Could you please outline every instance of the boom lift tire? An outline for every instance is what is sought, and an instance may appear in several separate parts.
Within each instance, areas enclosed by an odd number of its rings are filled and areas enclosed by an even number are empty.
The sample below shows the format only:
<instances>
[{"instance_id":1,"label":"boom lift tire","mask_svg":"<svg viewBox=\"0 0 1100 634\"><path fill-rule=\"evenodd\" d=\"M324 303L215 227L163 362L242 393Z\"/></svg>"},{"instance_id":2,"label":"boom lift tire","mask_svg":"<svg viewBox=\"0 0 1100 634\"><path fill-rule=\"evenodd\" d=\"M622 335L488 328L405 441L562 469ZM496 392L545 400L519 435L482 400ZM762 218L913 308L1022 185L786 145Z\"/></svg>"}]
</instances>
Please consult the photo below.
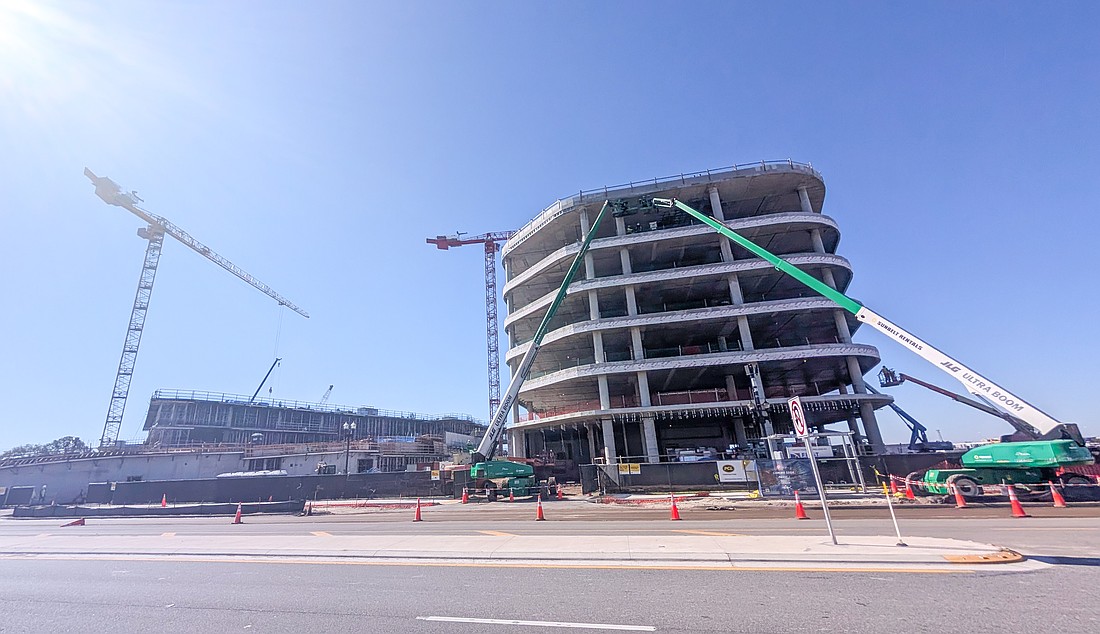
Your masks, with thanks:
<instances>
[{"instance_id":1,"label":"boom lift tire","mask_svg":"<svg viewBox=\"0 0 1100 634\"><path fill-rule=\"evenodd\" d=\"M497 502L497 493L496 484L491 481L485 481L484 486L486 493L486 497L488 502Z\"/></svg>"},{"instance_id":2,"label":"boom lift tire","mask_svg":"<svg viewBox=\"0 0 1100 634\"><path fill-rule=\"evenodd\" d=\"M1086 476L1080 474L1070 473L1060 475L1058 479L1063 488L1062 491L1063 495L1067 501L1090 501L1100 499L1100 493L1092 480Z\"/></svg>"},{"instance_id":3,"label":"boom lift tire","mask_svg":"<svg viewBox=\"0 0 1100 634\"><path fill-rule=\"evenodd\" d=\"M923 482L924 475L924 471L915 471L908 474L907 479L910 483ZM928 494L925 487L913 484L911 487L916 496L927 496Z\"/></svg>"},{"instance_id":4,"label":"boom lift tire","mask_svg":"<svg viewBox=\"0 0 1100 634\"><path fill-rule=\"evenodd\" d=\"M982 493L981 487L976 480L968 476L957 474L949 477L947 481L949 485L953 485L963 497L969 500L979 497Z\"/></svg>"}]
</instances>

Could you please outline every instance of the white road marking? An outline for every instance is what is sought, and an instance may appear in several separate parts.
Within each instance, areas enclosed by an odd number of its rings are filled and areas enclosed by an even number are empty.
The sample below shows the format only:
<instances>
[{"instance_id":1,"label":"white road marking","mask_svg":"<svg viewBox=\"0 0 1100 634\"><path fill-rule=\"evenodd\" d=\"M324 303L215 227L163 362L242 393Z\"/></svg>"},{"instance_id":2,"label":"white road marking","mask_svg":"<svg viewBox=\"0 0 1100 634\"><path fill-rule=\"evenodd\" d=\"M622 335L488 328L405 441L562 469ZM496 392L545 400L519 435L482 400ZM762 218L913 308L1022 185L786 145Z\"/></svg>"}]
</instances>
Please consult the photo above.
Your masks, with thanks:
<instances>
[{"instance_id":1,"label":"white road marking","mask_svg":"<svg viewBox=\"0 0 1100 634\"><path fill-rule=\"evenodd\" d=\"M435 616L417 616L416 620L462 623L491 624L499 625L524 626L595 629L627 631L656 631L654 626L646 626L611 624L582 623L536 621L501 619L468 618Z\"/></svg>"}]
</instances>

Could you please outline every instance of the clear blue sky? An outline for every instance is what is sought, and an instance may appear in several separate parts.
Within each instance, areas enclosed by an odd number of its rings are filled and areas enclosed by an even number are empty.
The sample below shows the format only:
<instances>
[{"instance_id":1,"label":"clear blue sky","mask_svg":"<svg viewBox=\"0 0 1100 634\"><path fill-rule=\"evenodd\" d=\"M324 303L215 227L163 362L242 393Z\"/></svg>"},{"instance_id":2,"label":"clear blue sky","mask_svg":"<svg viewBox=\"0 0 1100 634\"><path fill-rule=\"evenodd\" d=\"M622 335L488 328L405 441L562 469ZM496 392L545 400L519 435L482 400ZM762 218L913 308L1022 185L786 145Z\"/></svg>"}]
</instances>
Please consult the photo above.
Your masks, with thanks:
<instances>
[{"instance_id":1,"label":"clear blue sky","mask_svg":"<svg viewBox=\"0 0 1100 634\"><path fill-rule=\"evenodd\" d=\"M140 192L149 211L165 216L313 314L303 320L171 239L166 240L121 437L139 439L149 396L158 387L252 393L276 354L284 359L271 383L278 398L316 400L334 383L331 403L486 416L484 321L480 248L440 252L423 242L429 235L516 229L554 200L577 190L763 159L810 161L827 179L826 211L843 227L840 250L856 268L850 294L1052 413L1100 434L1095 408L1098 294L1092 281L1100 232L1100 12L1096 3L402 2L5 2L0 2L0 279L0 448L73 434L94 444L101 432L144 251L137 218L94 197L83 166ZM910 386L890 392L916 417L951 440L991 437L1010 431L1005 423ZM954 389L946 375L866 328L856 339L879 346L887 365ZM887 441L904 441L909 433L891 412L879 415Z\"/></svg>"}]
</instances>

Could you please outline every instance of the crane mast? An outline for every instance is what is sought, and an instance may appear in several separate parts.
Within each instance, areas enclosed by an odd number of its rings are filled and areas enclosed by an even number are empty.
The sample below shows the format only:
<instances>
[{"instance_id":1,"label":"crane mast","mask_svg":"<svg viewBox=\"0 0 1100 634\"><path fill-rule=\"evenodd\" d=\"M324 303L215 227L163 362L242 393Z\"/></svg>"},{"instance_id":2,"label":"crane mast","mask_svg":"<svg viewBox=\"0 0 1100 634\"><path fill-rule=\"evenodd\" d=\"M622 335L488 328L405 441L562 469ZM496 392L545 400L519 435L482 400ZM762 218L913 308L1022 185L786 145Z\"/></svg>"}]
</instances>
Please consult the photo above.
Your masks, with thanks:
<instances>
[{"instance_id":1,"label":"crane mast","mask_svg":"<svg viewBox=\"0 0 1100 634\"><path fill-rule=\"evenodd\" d=\"M98 447L105 448L115 444L120 430L152 290L165 236L167 234L288 308L307 318L309 314L266 285L215 252L166 219L143 209L137 205L141 200L135 192L125 193L118 184L106 177L99 177L85 167L84 175L94 184L96 195L108 204L122 207L149 224L138 230L138 235L148 241L146 252L105 423Z\"/></svg>"},{"instance_id":2,"label":"crane mast","mask_svg":"<svg viewBox=\"0 0 1100 634\"><path fill-rule=\"evenodd\" d=\"M605 201L583 241L555 296L536 331L510 382L503 398L494 411L488 427L477 448L472 455L472 463L478 463L492 458L503 434L508 414L530 372L550 323L566 296L568 289L596 234L605 213L611 206L610 201Z\"/></svg>"},{"instance_id":3,"label":"crane mast","mask_svg":"<svg viewBox=\"0 0 1100 634\"><path fill-rule=\"evenodd\" d=\"M515 231L503 231L484 234L467 238L460 234L452 236L440 236L425 239L427 243L434 244L439 250L447 250L451 247L482 243L484 248L485 308L486 316L489 398L489 409L490 417L494 414L500 402L499 346L497 301L496 254L500 249L500 245L514 235Z\"/></svg>"}]
</instances>

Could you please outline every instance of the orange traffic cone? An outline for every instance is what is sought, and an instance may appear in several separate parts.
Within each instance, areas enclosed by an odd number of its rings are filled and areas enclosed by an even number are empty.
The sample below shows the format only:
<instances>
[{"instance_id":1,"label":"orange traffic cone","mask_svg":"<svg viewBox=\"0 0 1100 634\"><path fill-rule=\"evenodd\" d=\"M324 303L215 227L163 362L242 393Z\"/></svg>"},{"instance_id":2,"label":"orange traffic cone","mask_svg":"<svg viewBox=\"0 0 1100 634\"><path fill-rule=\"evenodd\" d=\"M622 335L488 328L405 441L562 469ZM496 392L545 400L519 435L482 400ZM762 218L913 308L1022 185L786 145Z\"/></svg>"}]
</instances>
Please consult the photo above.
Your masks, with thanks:
<instances>
[{"instance_id":1,"label":"orange traffic cone","mask_svg":"<svg viewBox=\"0 0 1100 634\"><path fill-rule=\"evenodd\" d=\"M536 521L543 521L545 520L541 498L541 492L537 498L536 517Z\"/></svg>"},{"instance_id":2,"label":"orange traffic cone","mask_svg":"<svg viewBox=\"0 0 1100 634\"><path fill-rule=\"evenodd\" d=\"M60 527L79 526L85 526L85 518L81 518L62 525Z\"/></svg>"},{"instance_id":3,"label":"orange traffic cone","mask_svg":"<svg viewBox=\"0 0 1100 634\"><path fill-rule=\"evenodd\" d=\"M563 500L563 488L561 484L557 485L557 500Z\"/></svg>"},{"instance_id":4,"label":"orange traffic cone","mask_svg":"<svg viewBox=\"0 0 1100 634\"><path fill-rule=\"evenodd\" d=\"M905 497L910 500L915 500L915 496L911 486L910 480L906 479Z\"/></svg>"},{"instance_id":5,"label":"orange traffic cone","mask_svg":"<svg viewBox=\"0 0 1100 634\"><path fill-rule=\"evenodd\" d=\"M889 484L890 488L890 493L896 496L899 493L894 476L891 475L889 476L890 480Z\"/></svg>"},{"instance_id":6,"label":"orange traffic cone","mask_svg":"<svg viewBox=\"0 0 1100 634\"><path fill-rule=\"evenodd\" d=\"M469 502L468 488L464 487L461 499L461 504L468 504Z\"/></svg>"},{"instance_id":7,"label":"orange traffic cone","mask_svg":"<svg viewBox=\"0 0 1100 634\"><path fill-rule=\"evenodd\" d=\"M418 522L422 521L421 512L421 502L420 498L417 498L416 506L415 511L415 515L413 521Z\"/></svg>"},{"instance_id":8,"label":"orange traffic cone","mask_svg":"<svg viewBox=\"0 0 1100 634\"><path fill-rule=\"evenodd\" d=\"M308 516L313 516L312 503L311 501L307 503L306 514Z\"/></svg>"},{"instance_id":9,"label":"orange traffic cone","mask_svg":"<svg viewBox=\"0 0 1100 634\"><path fill-rule=\"evenodd\" d=\"M1012 516L1017 518L1030 517L1024 510L1018 499L1013 485L1007 485L1008 491L1012 512Z\"/></svg>"},{"instance_id":10,"label":"orange traffic cone","mask_svg":"<svg viewBox=\"0 0 1100 634\"><path fill-rule=\"evenodd\" d=\"M956 508L966 508L967 505L965 499L959 490L957 486L953 484L949 484L949 487L955 498Z\"/></svg>"},{"instance_id":11,"label":"orange traffic cone","mask_svg":"<svg viewBox=\"0 0 1100 634\"><path fill-rule=\"evenodd\" d=\"M1049 482L1050 489L1052 494L1053 502L1053 507L1062 508L1068 507L1064 497L1053 482Z\"/></svg>"},{"instance_id":12,"label":"orange traffic cone","mask_svg":"<svg viewBox=\"0 0 1100 634\"><path fill-rule=\"evenodd\" d=\"M162 494L162 500L160 506L163 508L167 507L167 503L166 494Z\"/></svg>"},{"instance_id":13,"label":"orange traffic cone","mask_svg":"<svg viewBox=\"0 0 1100 634\"><path fill-rule=\"evenodd\" d=\"M511 487L509 490L509 502L514 502L515 500L514 495L514 491Z\"/></svg>"},{"instance_id":14,"label":"orange traffic cone","mask_svg":"<svg viewBox=\"0 0 1100 634\"><path fill-rule=\"evenodd\" d=\"M795 518L798 520L802 520L809 519L806 513L803 505L800 499L799 492L795 489Z\"/></svg>"},{"instance_id":15,"label":"orange traffic cone","mask_svg":"<svg viewBox=\"0 0 1100 634\"><path fill-rule=\"evenodd\" d=\"M236 511L235 517L232 524L243 524L242 517L242 506L240 502Z\"/></svg>"},{"instance_id":16,"label":"orange traffic cone","mask_svg":"<svg viewBox=\"0 0 1100 634\"><path fill-rule=\"evenodd\" d=\"M681 520L680 516L674 495L670 494L671 504L671 511L670 520Z\"/></svg>"}]
</instances>

